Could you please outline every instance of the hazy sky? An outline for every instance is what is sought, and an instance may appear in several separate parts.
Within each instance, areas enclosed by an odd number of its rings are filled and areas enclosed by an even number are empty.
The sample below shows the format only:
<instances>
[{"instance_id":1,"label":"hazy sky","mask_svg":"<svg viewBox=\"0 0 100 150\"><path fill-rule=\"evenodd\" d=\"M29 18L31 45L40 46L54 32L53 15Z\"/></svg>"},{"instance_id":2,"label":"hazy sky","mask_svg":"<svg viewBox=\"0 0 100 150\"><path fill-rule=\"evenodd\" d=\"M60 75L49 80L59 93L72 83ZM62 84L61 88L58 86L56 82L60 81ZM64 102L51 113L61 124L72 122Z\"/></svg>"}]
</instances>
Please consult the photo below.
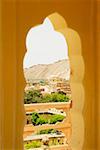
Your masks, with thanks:
<instances>
[{"instance_id":1,"label":"hazy sky","mask_svg":"<svg viewBox=\"0 0 100 150\"><path fill-rule=\"evenodd\" d=\"M54 29L52 24L48 18L46 18L43 23L43 24L40 25L30 29L27 35L26 40L26 46L27 52L24 58L24 65L23 63L24 68L27 68L37 64L49 64L59 60L66 59L68 59L68 47L66 43L66 41L64 37L60 32L56 32Z\"/></svg>"}]
</instances>

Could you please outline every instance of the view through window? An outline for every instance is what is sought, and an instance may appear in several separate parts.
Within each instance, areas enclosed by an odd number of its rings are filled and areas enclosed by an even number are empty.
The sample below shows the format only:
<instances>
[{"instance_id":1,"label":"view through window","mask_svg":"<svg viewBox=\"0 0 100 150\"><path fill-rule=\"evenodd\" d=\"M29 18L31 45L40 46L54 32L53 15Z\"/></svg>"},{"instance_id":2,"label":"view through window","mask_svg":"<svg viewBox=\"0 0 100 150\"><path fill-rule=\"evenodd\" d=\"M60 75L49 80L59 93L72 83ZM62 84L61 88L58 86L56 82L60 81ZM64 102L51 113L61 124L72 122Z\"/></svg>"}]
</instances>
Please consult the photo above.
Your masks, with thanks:
<instances>
[{"instance_id":1,"label":"view through window","mask_svg":"<svg viewBox=\"0 0 100 150\"><path fill-rule=\"evenodd\" d=\"M70 119L69 115L70 115L71 100L70 77L70 66L68 54L68 46L64 37L62 33L55 31L52 22L47 17L42 24L32 28L29 31L26 38L26 47L27 51L25 56L23 65L25 78L26 80L26 85L24 95L24 102L26 114L26 125L25 125L23 138L24 142L24 150L31 149L35 149L40 150L52 148L50 150L54 150L56 146L58 150L61 150L62 146L69 150L69 139L70 127L68 131L66 126L69 126Z\"/></svg>"}]
</instances>

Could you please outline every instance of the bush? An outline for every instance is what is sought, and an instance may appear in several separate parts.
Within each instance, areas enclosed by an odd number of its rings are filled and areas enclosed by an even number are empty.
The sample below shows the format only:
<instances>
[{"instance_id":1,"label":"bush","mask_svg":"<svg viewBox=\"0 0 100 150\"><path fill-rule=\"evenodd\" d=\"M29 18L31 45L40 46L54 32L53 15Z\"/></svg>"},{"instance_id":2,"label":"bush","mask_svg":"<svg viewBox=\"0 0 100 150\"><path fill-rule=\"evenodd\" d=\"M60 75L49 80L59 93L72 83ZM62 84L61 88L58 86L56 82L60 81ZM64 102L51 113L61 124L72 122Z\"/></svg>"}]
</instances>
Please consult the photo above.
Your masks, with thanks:
<instances>
[{"instance_id":1,"label":"bush","mask_svg":"<svg viewBox=\"0 0 100 150\"><path fill-rule=\"evenodd\" d=\"M44 115L44 117L42 116L38 113L34 112L32 115L32 123L33 125L37 125L48 124L46 123L51 124L55 124L55 123L63 121L63 120L65 117L64 116L59 114L51 115L47 114L49 115L48 119L46 116L46 119Z\"/></svg>"},{"instance_id":2,"label":"bush","mask_svg":"<svg viewBox=\"0 0 100 150\"><path fill-rule=\"evenodd\" d=\"M48 122L45 118L39 117L41 118L37 118L36 123L36 125L40 125L48 123Z\"/></svg>"},{"instance_id":3,"label":"bush","mask_svg":"<svg viewBox=\"0 0 100 150\"><path fill-rule=\"evenodd\" d=\"M69 101L69 97L67 95L58 93L52 93L51 95L53 103L54 102L68 102Z\"/></svg>"},{"instance_id":4,"label":"bush","mask_svg":"<svg viewBox=\"0 0 100 150\"><path fill-rule=\"evenodd\" d=\"M40 91L38 90L32 90L34 91L30 90L32 91L25 92L24 99L24 103L27 104L36 103L40 103L55 102L68 102L70 99L70 97L62 93L57 92L55 93L48 94L42 95Z\"/></svg>"},{"instance_id":5,"label":"bush","mask_svg":"<svg viewBox=\"0 0 100 150\"><path fill-rule=\"evenodd\" d=\"M32 121L33 125L40 125L48 123L46 119L40 116L38 113L34 112L32 115Z\"/></svg>"},{"instance_id":6,"label":"bush","mask_svg":"<svg viewBox=\"0 0 100 150\"><path fill-rule=\"evenodd\" d=\"M36 134L46 134L57 133L57 130L53 129L44 129L46 130L41 130Z\"/></svg>"},{"instance_id":7,"label":"bush","mask_svg":"<svg viewBox=\"0 0 100 150\"><path fill-rule=\"evenodd\" d=\"M35 112L32 114L32 121L33 125L36 125L37 119L39 118L39 114Z\"/></svg>"},{"instance_id":8,"label":"bush","mask_svg":"<svg viewBox=\"0 0 100 150\"><path fill-rule=\"evenodd\" d=\"M29 92L25 92L24 95L24 103L26 104L30 104L32 101L33 96L33 92L31 91L27 91Z\"/></svg>"},{"instance_id":9,"label":"bush","mask_svg":"<svg viewBox=\"0 0 100 150\"><path fill-rule=\"evenodd\" d=\"M33 141L29 143L24 145L25 149L36 148L42 147L41 146L41 142L37 141Z\"/></svg>"},{"instance_id":10,"label":"bush","mask_svg":"<svg viewBox=\"0 0 100 150\"><path fill-rule=\"evenodd\" d=\"M53 116L50 121L50 124L55 124L55 123L63 121L64 117L65 116L59 115L53 115Z\"/></svg>"},{"instance_id":11,"label":"bush","mask_svg":"<svg viewBox=\"0 0 100 150\"><path fill-rule=\"evenodd\" d=\"M25 104L36 103L40 101L41 103L42 96L41 92L38 90L31 90L24 93L24 102Z\"/></svg>"},{"instance_id":12,"label":"bush","mask_svg":"<svg viewBox=\"0 0 100 150\"><path fill-rule=\"evenodd\" d=\"M45 94L43 97L43 102L52 102L52 98L51 94Z\"/></svg>"}]
</instances>

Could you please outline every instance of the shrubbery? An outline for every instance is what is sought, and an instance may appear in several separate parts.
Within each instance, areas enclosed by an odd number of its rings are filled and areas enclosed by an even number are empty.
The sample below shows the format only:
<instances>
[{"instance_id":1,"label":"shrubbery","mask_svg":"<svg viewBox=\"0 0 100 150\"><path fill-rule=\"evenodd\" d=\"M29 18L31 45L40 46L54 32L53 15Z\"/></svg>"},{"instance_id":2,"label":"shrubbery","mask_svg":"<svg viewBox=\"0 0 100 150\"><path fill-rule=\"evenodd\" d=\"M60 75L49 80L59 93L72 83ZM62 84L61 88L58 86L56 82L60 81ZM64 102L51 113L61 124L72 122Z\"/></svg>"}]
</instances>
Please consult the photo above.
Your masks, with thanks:
<instances>
[{"instance_id":1,"label":"shrubbery","mask_svg":"<svg viewBox=\"0 0 100 150\"><path fill-rule=\"evenodd\" d=\"M36 103L40 103L55 102L68 102L70 99L70 97L62 93L57 92L55 93L48 94L42 95L40 91L38 90L34 90L32 91L33 90L25 92L24 97L24 103L27 104Z\"/></svg>"},{"instance_id":2,"label":"shrubbery","mask_svg":"<svg viewBox=\"0 0 100 150\"><path fill-rule=\"evenodd\" d=\"M48 119L44 117L38 113L34 112L32 115L32 124L36 126L37 125L48 124L46 123L51 124L55 124L55 123L63 121L63 119L66 118L62 115L58 114L56 114L50 116L49 114L49 119Z\"/></svg>"},{"instance_id":3,"label":"shrubbery","mask_svg":"<svg viewBox=\"0 0 100 150\"><path fill-rule=\"evenodd\" d=\"M46 130L41 130L36 134L51 134L58 133L58 131L54 129L44 129Z\"/></svg>"},{"instance_id":4,"label":"shrubbery","mask_svg":"<svg viewBox=\"0 0 100 150\"><path fill-rule=\"evenodd\" d=\"M25 150L26 149L37 148L41 147L41 142L37 141L32 141L32 142L24 145Z\"/></svg>"},{"instance_id":5,"label":"shrubbery","mask_svg":"<svg viewBox=\"0 0 100 150\"><path fill-rule=\"evenodd\" d=\"M41 102L42 97L42 93L41 95L40 91L36 90L31 90L29 91L24 93L24 103L27 104L34 103Z\"/></svg>"},{"instance_id":6,"label":"shrubbery","mask_svg":"<svg viewBox=\"0 0 100 150\"><path fill-rule=\"evenodd\" d=\"M53 115L53 116L50 121L50 124L55 124L57 122L61 122L64 118L64 116L60 115Z\"/></svg>"}]
</instances>

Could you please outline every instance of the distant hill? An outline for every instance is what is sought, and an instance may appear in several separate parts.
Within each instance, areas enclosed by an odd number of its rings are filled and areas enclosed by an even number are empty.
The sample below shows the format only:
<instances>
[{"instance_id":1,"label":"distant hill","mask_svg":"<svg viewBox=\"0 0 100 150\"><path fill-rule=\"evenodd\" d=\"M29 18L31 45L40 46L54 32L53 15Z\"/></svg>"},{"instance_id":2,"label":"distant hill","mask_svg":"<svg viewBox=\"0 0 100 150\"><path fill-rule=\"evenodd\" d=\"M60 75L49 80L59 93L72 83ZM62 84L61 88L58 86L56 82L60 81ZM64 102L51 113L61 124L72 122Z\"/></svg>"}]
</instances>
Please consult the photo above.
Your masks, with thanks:
<instances>
[{"instance_id":1,"label":"distant hill","mask_svg":"<svg viewBox=\"0 0 100 150\"><path fill-rule=\"evenodd\" d=\"M63 78L67 80L69 80L70 69L69 64L69 60L65 59L64 60L60 60L54 63L50 64L41 64L35 65L29 68L24 69L24 74L27 82L28 81L32 81L38 79L46 79L54 77L52 76Z\"/></svg>"}]
</instances>

